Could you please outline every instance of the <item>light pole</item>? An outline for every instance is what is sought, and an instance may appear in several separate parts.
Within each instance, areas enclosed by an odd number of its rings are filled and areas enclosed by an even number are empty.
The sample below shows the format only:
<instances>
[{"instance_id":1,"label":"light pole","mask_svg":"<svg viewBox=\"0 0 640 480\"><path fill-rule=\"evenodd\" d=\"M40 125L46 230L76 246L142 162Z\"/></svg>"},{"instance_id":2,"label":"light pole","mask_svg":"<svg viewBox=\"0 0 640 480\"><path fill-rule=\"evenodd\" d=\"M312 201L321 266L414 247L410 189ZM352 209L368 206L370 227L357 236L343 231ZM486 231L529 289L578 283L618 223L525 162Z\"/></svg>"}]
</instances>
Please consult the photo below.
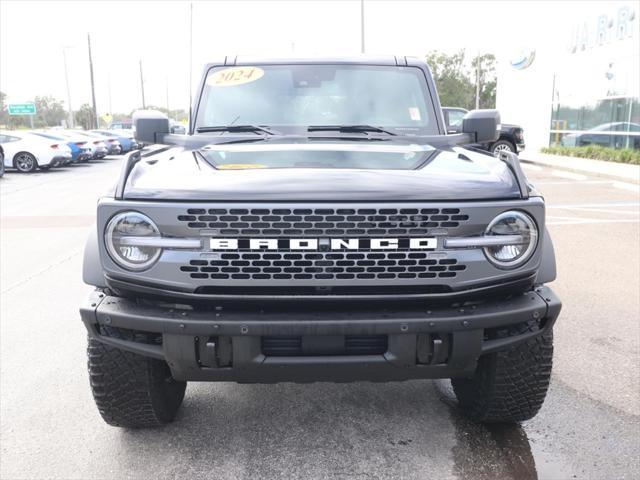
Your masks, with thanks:
<instances>
[{"instance_id":1,"label":"light pole","mask_svg":"<svg viewBox=\"0 0 640 480\"><path fill-rule=\"evenodd\" d=\"M109 114L112 115L113 113L112 104L111 87L110 74L109 72L107 77L108 85L108 90L109 110Z\"/></svg>"},{"instance_id":2,"label":"light pole","mask_svg":"<svg viewBox=\"0 0 640 480\"><path fill-rule=\"evenodd\" d=\"M166 78L166 102L167 116L170 116L169 113L170 112L169 107L169 86L168 75Z\"/></svg>"},{"instance_id":3,"label":"light pole","mask_svg":"<svg viewBox=\"0 0 640 480\"><path fill-rule=\"evenodd\" d=\"M146 109L145 97L144 88L144 80L142 66L142 62L141 58L139 62L140 72L141 91L142 99L142 109Z\"/></svg>"},{"instance_id":4,"label":"light pole","mask_svg":"<svg viewBox=\"0 0 640 480\"><path fill-rule=\"evenodd\" d=\"M92 57L91 48L90 35L87 33L89 61L90 77L91 84L92 104L93 107L92 114L91 128L98 128L98 122L96 102L95 95L95 90L94 77Z\"/></svg>"},{"instance_id":5,"label":"light pole","mask_svg":"<svg viewBox=\"0 0 640 480\"><path fill-rule=\"evenodd\" d=\"M73 46L63 46L62 49L64 62L65 78L67 95L68 111L68 124L69 128L73 128L74 126L73 111L71 101L69 82L67 64L66 53L66 49L73 48Z\"/></svg>"},{"instance_id":6,"label":"light pole","mask_svg":"<svg viewBox=\"0 0 640 480\"><path fill-rule=\"evenodd\" d=\"M361 53L364 54L365 52L365 25L364 0L361 0Z\"/></svg>"}]
</instances>

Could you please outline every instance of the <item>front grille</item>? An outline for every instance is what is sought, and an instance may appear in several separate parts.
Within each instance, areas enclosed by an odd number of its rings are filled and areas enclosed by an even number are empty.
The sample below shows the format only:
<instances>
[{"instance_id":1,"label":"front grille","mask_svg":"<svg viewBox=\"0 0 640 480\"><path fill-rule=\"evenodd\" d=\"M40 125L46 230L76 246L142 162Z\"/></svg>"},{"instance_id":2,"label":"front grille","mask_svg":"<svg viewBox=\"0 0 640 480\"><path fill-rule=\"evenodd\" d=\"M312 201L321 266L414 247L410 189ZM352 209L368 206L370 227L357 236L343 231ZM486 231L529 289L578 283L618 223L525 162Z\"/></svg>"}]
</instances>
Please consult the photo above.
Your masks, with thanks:
<instances>
[{"instance_id":1,"label":"front grille","mask_svg":"<svg viewBox=\"0 0 640 480\"><path fill-rule=\"evenodd\" d=\"M457 208L371 208L353 209L311 208L291 209L287 208L233 209L218 208L212 209L193 208L176 217L179 223L191 229L210 229L221 235L234 236L294 236L298 237L337 236L355 237L360 236L410 236L427 234L428 229L445 228L455 228L469 220L469 216Z\"/></svg>"},{"instance_id":2,"label":"front grille","mask_svg":"<svg viewBox=\"0 0 640 480\"><path fill-rule=\"evenodd\" d=\"M321 336L310 337L292 336L262 336L262 353L267 356L301 356L324 355L380 355L386 352L388 347L388 337L384 335L349 335L345 336L325 338Z\"/></svg>"},{"instance_id":3,"label":"front grille","mask_svg":"<svg viewBox=\"0 0 640 480\"><path fill-rule=\"evenodd\" d=\"M430 258L430 254L426 252L396 251L392 252L362 252L356 253L336 252L289 253L251 251L253 252L219 253L219 259L211 260L200 259L190 260L189 265L180 265L180 270L195 279L270 280L301 280L416 279L452 278L459 272L467 269L465 265L452 258Z\"/></svg>"}]
</instances>

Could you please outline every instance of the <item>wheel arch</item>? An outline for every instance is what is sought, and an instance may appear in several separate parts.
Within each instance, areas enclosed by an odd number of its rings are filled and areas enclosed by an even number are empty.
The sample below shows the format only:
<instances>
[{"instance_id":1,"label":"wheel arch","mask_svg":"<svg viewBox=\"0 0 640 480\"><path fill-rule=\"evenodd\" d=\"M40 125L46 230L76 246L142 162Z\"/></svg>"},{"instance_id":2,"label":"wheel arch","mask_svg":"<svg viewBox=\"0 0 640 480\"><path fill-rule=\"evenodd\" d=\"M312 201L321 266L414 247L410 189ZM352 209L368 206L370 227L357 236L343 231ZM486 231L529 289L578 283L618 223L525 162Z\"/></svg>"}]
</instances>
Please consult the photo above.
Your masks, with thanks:
<instances>
[{"instance_id":1,"label":"wheel arch","mask_svg":"<svg viewBox=\"0 0 640 480\"><path fill-rule=\"evenodd\" d=\"M12 158L12 163L15 168L15 165L16 157L21 154L25 154L25 153L30 155L33 156L37 163L39 164L39 157L34 152L26 150L20 150L14 154Z\"/></svg>"},{"instance_id":2,"label":"wheel arch","mask_svg":"<svg viewBox=\"0 0 640 480\"><path fill-rule=\"evenodd\" d=\"M494 145L500 142L508 142L514 149L514 153L516 150L516 143L514 138L511 134L507 133L501 133L499 137L496 141L490 143L488 146L489 149L492 149Z\"/></svg>"}]
</instances>

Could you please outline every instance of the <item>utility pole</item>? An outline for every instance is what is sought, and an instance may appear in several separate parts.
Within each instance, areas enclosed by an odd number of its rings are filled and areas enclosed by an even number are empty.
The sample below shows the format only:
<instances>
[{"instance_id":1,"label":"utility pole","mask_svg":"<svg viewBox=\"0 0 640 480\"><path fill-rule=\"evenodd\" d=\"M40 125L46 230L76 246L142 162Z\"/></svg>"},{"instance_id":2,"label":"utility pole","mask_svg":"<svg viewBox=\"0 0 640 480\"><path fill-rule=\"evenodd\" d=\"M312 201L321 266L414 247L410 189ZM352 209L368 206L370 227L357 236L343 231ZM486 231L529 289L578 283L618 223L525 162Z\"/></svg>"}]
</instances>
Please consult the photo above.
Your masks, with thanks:
<instances>
[{"instance_id":1,"label":"utility pole","mask_svg":"<svg viewBox=\"0 0 640 480\"><path fill-rule=\"evenodd\" d=\"M480 103L480 53L476 58L476 92L475 105L475 109L479 109Z\"/></svg>"},{"instance_id":2,"label":"utility pole","mask_svg":"<svg viewBox=\"0 0 640 480\"><path fill-rule=\"evenodd\" d=\"M361 53L364 54L365 52L365 21L364 4L364 0L361 0Z\"/></svg>"},{"instance_id":3,"label":"utility pole","mask_svg":"<svg viewBox=\"0 0 640 480\"><path fill-rule=\"evenodd\" d=\"M66 53L66 49L71 47L63 47L63 54L65 75L66 89L67 93L68 113L68 120L67 124L69 128L73 128L74 126L73 111L71 103L71 100L69 84L67 64Z\"/></svg>"},{"instance_id":4,"label":"utility pole","mask_svg":"<svg viewBox=\"0 0 640 480\"><path fill-rule=\"evenodd\" d=\"M109 114L111 115L113 114L112 103L111 86L110 77L110 73L108 73L108 78L107 76L108 84L108 89L109 109Z\"/></svg>"},{"instance_id":5,"label":"utility pole","mask_svg":"<svg viewBox=\"0 0 640 480\"><path fill-rule=\"evenodd\" d=\"M141 93L142 95L142 108L145 109L146 107L144 89L144 83L142 66L142 62L140 59L139 63L140 69Z\"/></svg>"},{"instance_id":6,"label":"utility pole","mask_svg":"<svg viewBox=\"0 0 640 480\"><path fill-rule=\"evenodd\" d=\"M192 126L192 74L193 66L192 68L193 56L193 4L194 3L190 2L190 6L189 43L189 120L189 134L191 134Z\"/></svg>"},{"instance_id":7,"label":"utility pole","mask_svg":"<svg viewBox=\"0 0 640 480\"><path fill-rule=\"evenodd\" d=\"M91 83L92 103L93 110L92 121L92 128L97 128L98 124L97 123L97 111L95 93L94 76L92 58L91 48L90 35L87 35L88 41L89 64L90 70L90 79Z\"/></svg>"},{"instance_id":8,"label":"utility pole","mask_svg":"<svg viewBox=\"0 0 640 480\"><path fill-rule=\"evenodd\" d=\"M169 111L170 113L169 106L169 88L168 75L166 78L166 102L167 116L169 116Z\"/></svg>"}]
</instances>

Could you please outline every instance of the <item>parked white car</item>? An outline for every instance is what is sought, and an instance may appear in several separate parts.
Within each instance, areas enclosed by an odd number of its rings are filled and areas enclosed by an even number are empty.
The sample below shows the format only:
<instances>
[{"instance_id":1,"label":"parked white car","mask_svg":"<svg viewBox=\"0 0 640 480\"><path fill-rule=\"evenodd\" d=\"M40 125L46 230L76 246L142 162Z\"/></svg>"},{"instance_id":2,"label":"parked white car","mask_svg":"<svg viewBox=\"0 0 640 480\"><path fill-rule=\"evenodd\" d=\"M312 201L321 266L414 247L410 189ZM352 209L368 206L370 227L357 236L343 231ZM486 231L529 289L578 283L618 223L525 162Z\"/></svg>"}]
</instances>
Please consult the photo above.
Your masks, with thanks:
<instances>
[{"instance_id":1,"label":"parked white car","mask_svg":"<svg viewBox=\"0 0 640 480\"><path fill-rule=\"evenodd\" d=\"M72 158L71 149L63 142L56 141L35 135L27 132L13 131L0 131L0 139L4 152L4 167L15 167L20 173L27 173L35 171L38 168L45 170L60 165Z\"/></svg>"}]
</instances>

